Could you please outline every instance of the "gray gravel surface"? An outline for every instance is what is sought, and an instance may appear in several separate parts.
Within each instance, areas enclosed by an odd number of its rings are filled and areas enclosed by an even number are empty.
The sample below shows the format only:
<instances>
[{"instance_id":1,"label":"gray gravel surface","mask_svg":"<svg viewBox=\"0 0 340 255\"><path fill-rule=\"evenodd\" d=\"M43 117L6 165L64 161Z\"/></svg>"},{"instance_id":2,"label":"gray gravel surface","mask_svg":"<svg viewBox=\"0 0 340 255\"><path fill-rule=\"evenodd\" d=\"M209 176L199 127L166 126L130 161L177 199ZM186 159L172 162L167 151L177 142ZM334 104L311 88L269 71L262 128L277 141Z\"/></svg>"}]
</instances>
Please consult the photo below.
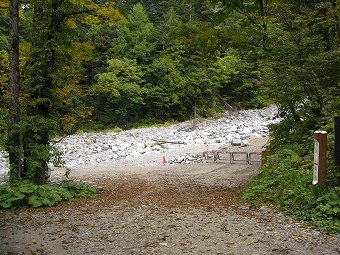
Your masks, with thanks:
<instances>
[{"instance_id":1,"label":"gray gravel surface","mask_svg":"<svg viewBox=\"0 0 340 255\"><path fill-rule=\"evenodd\" d=\"M115 166L97 165L72 169L70 179L77 181L82 180L97 188L99 192L97 198L90 200L80 200L62 204L56 207L35 210L25 209L14 211L0 211L0 254L134 254L179 254L236 254L320 254L331 255L340 253L339 236L324 234L311 228L305 223L294 220L266 206L256 209L238 202L240 187L259 172L259 164L250 165L243 163L231 164L223 160L216 162L209 160L201 163L178 165L153 165L148 166L135 164ZM249 151L261 147L265 140L250 141ZM57 169L51 172L54 179L64 178L62 169Z\"/></svg>"},{"instance_id":2,"label":"gray gravel surface","mask_svg":"<svg viewBox=\"0 0 340 255\"><path fill-rule=\"evenodd\" d=\"M295 221L269 208L260 210L250 209L248 206L236 203L237 190L226 187L206 185L183 181L179 184L173 177L163 177L156 182L152 182L135 178L130 178L100 180L96 183L105 186L98 198L90 201L79 201L58 206L54 208L35 210L26 210L1 212L0 231L1 242L0 247L2 254L129 254L236 254L322 254L326 255L339 254L339 241L338 236L323 234L310 228L306 224Z\"/></svg>"}]
</instances>

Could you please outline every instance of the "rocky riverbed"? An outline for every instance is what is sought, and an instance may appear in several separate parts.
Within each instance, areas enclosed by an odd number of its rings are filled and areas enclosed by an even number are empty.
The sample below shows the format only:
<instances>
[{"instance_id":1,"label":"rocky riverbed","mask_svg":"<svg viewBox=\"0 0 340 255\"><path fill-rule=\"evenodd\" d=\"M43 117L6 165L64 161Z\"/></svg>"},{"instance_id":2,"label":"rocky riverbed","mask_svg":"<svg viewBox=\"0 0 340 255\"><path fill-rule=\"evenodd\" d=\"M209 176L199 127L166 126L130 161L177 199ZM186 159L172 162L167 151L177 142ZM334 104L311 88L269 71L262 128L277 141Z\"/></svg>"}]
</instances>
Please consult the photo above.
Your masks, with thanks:
<instances>
[{"instance_id":1,"label":"rocky riverbed","mask_svg":"<svg viewBox=\"0 0 340 255\"><path fill-rule=\"evenodd\" d=\"M165 158L168 163L186 163L198 160L197 155L201 155L203 151L215 149L232 143L238 146L247 146L250 138L259 138L268 136L268 125L278 122L280 119L276 117L277 113L277 107L273 105L263 109L253 110L244 110L225 114L221 118L208 120L189 121L167 127L146 128L117 132L88 133L72 135L62 139L56 139L55 148L62 153L62 159L69 168L84 165L91 165L99 163L107 163L111 165L118 164L135 164L142 165L159 164ZM5 152L0 152L0 177L6 175L8 171L8 163Z\"/></svg>"},{"instance_id":2,"label":"rocky riverbed","mask_svg":"<svg viewBox=\"0 0 340 255\"><path fill-rule=\"evenodd\" d=\"M234 143L236 145L247 146L247 140L251 138L258 138L268 136L268 125L280 121L276 117L277 113L277 109L274 105L264 109L256 110L247 110L227 115L221 118L212 120L203 120L196 123L190 122L186 122L167 127L135 129L122 132L110 132L104 133L75 135L68 137L55 145L62 153L67 166L71 167L77 165L86 165L101 162L113 162L121 160L133 160L145 155L155 155L154 161L147 160L146 164L155 163L159 163L159 159L156 155L167 155L173 158L177 156L185 156L186 153L194 154L205 149L215 149L226 144ZM193 149L196 145L198 149Z\"/></svg>"}]
</instances>

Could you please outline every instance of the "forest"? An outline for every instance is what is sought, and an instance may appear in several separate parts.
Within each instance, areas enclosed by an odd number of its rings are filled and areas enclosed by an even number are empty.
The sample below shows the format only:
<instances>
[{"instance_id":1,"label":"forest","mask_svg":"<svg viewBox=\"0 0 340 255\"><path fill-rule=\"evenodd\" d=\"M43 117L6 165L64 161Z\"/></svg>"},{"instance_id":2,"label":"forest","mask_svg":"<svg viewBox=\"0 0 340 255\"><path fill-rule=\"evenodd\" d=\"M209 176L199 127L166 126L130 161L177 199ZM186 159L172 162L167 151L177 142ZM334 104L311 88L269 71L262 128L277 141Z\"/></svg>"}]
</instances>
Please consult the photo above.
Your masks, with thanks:
<instances>
[{"instance_id":1,"label":"forest","mask_svg":"<svg viewBox=\"0 0 340 255\"><path fill-rule=\"evenodd\" d=\"M53 138L81 131L95 131L116 128L124 129L168 122L192 119L196 113L201 117L216 117L219 113L231 110L262 107L271 104L279 105L279 116L284 119L272 128L272 138L269 150L276 158L272 166L281 162L277 157L304 157L312 152L313 132L321 129L329 132L329 188L339 197L339 170L332 161L334 143L333 118L340 115L340 2L336 0L197 0L138 1L72 0L1 0L0 5L0 124L2 148L8 152L11 165L10 180L30 180L38 184L46 183L47 162L54 156L50 143ZM289 168L310 168L310 162L299 161L294 165L285 166ZM331 214L338 217L340 206L336 204ZM250 197L256 193L254 186Z\"/></svg>"}]
</instances>

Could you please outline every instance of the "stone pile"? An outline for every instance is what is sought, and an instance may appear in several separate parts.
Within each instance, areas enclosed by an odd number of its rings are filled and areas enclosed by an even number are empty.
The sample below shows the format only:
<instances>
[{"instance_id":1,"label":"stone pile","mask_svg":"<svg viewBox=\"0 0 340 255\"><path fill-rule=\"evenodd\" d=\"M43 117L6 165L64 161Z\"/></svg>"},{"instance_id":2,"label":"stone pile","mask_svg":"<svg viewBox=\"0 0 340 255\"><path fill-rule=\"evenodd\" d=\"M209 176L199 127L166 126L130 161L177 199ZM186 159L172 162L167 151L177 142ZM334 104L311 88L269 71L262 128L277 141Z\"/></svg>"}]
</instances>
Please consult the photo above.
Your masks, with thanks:
<instances>
[{"instance_id":1,"label":"stone pile","mask_svg":"<svg viewBox=\"0 0 340 255\"><path fill-rule=\"evenodd\" d=\"M68 167L97 164L103 162L110 163L119 162L124 163L124 160L128 160L142 158L148 155L165 154L169 151L173 151L172 158L168 163L185 163L202 160L197 156L188 155L193 152L185 150L200 145L200 153L203 152L202 146L217 148L229 144L240 146L247 146L247 140L251 138L258 138L268 136L268 125L280 121L277 117L277 107L272 105L263 109L255 110L243 110L238 112L226 114L218 119L199 121L195 122L189 121L167 127L154 127L117 132L95 133L78 134L66 137L54 146L63 154L62 158ZM7 172L8 165L3 152L0 152L0 175Z\"/></svg>"},{"instance_id":2,"label":"stone pile","mask_svg":"<svg viewBox=\"0 0 340 255\"><path fill-rule=\"evenodd\" d=\"M198 154L188 154L190 153L183 155L178 155L173 158L168 160L167 163L168 164L188 164L192 163L201 162L203 161L203 157L202 153Z\"/></svg>"}]
</instances>

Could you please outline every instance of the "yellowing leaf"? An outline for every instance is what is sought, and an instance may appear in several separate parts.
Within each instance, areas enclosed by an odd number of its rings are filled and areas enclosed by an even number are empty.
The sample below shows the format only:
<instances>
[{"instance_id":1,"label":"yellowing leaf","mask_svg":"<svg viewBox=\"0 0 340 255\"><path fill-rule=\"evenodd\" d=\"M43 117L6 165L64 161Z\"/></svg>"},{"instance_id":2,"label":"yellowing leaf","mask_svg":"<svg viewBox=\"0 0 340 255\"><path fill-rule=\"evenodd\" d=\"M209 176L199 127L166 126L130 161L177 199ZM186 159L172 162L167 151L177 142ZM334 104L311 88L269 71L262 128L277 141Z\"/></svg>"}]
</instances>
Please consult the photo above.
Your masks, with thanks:
<instances>
[{"instance_id":1,"label":"yellowing leaf","mask_svg":"<svg viewBox=\"0 0 340 255\"><path fill-rule=\"evenodd\" d=\"M65 23L66 25L67 26L72 29L78 28L77 27L77 26L74 20L72 19L67 19Z\"/></svg>"},{"instance_id":2,"label":"yellowing leaf","mask_svg":"<svg viewBox=\"0 0 340 255\"><path fill-rule=\"evenodd\" d=\"M84 16L83 19L83 23L88 24L99 24L101 22L98 16L90 15L86 15L88 16Z\"/></svg>"}]
</instances>

